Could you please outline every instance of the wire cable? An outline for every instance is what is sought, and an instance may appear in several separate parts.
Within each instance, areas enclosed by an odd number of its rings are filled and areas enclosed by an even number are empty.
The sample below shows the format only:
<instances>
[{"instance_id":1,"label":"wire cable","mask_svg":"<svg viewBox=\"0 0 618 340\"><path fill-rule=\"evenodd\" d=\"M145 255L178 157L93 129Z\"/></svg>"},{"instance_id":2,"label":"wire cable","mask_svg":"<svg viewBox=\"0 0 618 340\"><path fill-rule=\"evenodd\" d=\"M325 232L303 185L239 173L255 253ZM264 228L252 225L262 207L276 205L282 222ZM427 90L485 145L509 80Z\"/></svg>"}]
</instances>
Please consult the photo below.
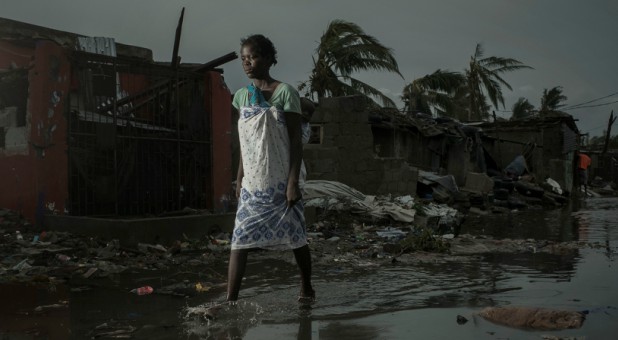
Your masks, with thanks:
<instances>
[{"instance_id":1,"label":"wire cable","mask_svg":"<svg viewBox=\"0 0 618 340\"><path fill-rule=\"evenodd\" d=\"M582 106L567 108L562 108L562 110L567 110L565 109L572 110L573 110L585 108L597 107L609 105L616 103L618 103L618 99L617 101L593 105Z\"/></svg>"},{"instance_id":2,"label":"wire cable","mask_svg":"<svg viewBox=\"0 0 618 340\"><path fill-rule=\"evenodd\" d=\"M599 100L611 97L618 94L618 92L616 92L609 95L595 99L585 102L578 104L570 105L566 105L568 106L561 108L564 109L570 109L594 102Z\"/></svg>"}]
</instances>

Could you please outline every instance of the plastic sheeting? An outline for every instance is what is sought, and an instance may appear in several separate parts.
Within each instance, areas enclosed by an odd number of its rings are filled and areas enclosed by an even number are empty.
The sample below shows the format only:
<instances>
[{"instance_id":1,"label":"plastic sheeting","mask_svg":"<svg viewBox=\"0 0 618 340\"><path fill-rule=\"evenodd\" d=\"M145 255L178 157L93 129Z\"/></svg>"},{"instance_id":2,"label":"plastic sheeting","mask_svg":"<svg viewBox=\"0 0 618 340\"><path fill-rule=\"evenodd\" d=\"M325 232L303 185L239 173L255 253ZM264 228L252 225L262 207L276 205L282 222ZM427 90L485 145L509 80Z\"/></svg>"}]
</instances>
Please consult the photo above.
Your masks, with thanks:
<instances>
[{"instance_id":1,"label":"plastic sheeting","mask_svg":"<svg viewBox=\"0 0 618 340\"><path fill-rule=\"evenodd\" d=\"M336 181L314 180L306 181L303 191L303 197L305 201L305 206L321 207L330 210L350 210L354 213L361 213L380 218L390 217L397 221L406 222L414 222L415 210L411 208L414 203L411 196L404 196L400 198L396 198L394 203L387 199L369 195L365 195L359 191L344 184Z\"/></svg>"}]
</instances>

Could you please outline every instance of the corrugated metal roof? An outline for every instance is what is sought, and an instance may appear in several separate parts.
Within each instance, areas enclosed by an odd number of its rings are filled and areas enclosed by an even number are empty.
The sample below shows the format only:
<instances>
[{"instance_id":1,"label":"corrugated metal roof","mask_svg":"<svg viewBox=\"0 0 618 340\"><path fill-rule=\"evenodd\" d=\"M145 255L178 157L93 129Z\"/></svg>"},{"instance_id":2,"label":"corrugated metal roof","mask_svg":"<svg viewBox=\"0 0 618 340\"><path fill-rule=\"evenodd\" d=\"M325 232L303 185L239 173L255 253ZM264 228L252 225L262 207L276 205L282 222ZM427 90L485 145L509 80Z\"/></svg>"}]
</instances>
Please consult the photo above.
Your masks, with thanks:
<instances>
[{"instance_id":1,"label":"corrugated metal roof","mask_svg":"<svg viewBox=\"0 0 618 340\"><path fill-rule=\"evenodd\" d=\"M81 36L77 38L77 44L76 49L80 51L104 55L116 57L116 46L114 38L100 37L87 37Z\"/></svg>"}]
</instances>

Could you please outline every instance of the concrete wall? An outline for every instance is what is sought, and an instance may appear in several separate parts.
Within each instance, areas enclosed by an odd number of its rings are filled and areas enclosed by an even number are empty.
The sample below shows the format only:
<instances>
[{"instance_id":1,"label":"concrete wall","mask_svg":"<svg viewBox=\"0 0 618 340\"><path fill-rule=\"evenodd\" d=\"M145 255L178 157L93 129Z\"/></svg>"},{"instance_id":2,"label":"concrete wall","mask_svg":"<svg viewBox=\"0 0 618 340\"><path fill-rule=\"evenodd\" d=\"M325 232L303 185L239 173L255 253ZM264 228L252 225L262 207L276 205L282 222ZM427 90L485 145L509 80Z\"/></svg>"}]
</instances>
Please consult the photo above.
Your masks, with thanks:
<instances>
[{"instance_id":1,"label":"concrete wall","mask_svg":"<svg viewBox=\"0 0 618 340\"><path fill-rule=\"evenodd\" d=\"M379 145L378 151L380 155L401 158L413 167L437 173L443 175L452 174L458 185L464 186L467 172L481 172L485 169L479 169L476 164L476 160L471 157L471 153L474 149L473 144L464 137L458 137L442 135L426 137L417 131L373 126L372 131L375 139L374 143Z\"/></svg>"},{"instance_id":2,"label":"concrete wall","mask_svg":"<svg viewBox=\"0 0 618 340\"><path fill-rule=\"evenodd\" d=\"M67 151L65 104L70 85L70 64L63 48L51 41L39 41L30 49L25 49L3 41L0 56L0 69L10 69L12 65L21 68L30 68L28 75L28 90L25 126L17 127L5 126L5 148L0 147L0 206L18 211L32 222L40 223L45 212L52 211L63 212L68 198ZM24 59L24 55L31 56Z\"/></svg>"},{"instance_id":3,"label":"concrete wall","mask_svg":"<svg viewBox=\"0 0 618 340\"><path fill-rule=\"evenodd\" d=\"M558 182L565 191L570 192L573 186L573 151L564 152L564 142L563 138L564 134L562 124L532 124L528 126L509 127L507 128L488 131L487 134L495 138L500 139L493 143L484 145L497 162L499 167L504 168L517 156L521 154L524 149L524 144L529 142L538 144L529 158L528 166L530 170L536 177L537 182L542 182L546 177L550 177Z\"/></svg>"},{"instance_id":4,"label":"concrete wall","mask_svg":"<svg viewBox=\"0 0 618 340\"><path fill-rule=\"evenodd\" d=\"M397 157L383 158L377 156L374 150L374 142L371 127L368 121L369 112L365 98L358 96L351 97L323 98L311 120L311 124L321 126L322 130L321 144L309 144L304 147L304 159L308 174L308 179L318 179L339 181L357 189L366 194L385 194L389 193L397 195L414 194L416 190L417 171L406 163L404 158Z\"/></svg>"},{"instance_id":5,"label":"concrete wall","mask_svg":"<svg viewBox=\"0 0 618 340\"><path fill-rule=\"evenodd\" d=\"M211 200L207 206L215 211L225 211L228 207L224 204L224 200L229 200L233 195L231 184L232 182L232 136L231 97L230 92L225 83L222 76L219 72L211 71L206 73L204 81L205 85L205 103L206 113L210 115L211 119L212 151L212 190L205 190L205 192L212 193Z\"/></svg>"}]
</instances>

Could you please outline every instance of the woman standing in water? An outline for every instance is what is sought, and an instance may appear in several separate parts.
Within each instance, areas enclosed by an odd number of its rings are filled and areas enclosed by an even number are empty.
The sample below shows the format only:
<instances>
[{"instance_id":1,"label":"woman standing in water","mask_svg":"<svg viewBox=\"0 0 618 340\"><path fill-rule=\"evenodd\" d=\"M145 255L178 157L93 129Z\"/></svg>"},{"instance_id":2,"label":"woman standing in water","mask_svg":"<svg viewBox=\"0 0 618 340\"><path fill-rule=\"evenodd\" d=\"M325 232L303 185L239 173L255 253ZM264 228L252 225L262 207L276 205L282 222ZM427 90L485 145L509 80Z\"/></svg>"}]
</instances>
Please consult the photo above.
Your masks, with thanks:
<instances>
[{"instance_id":1,"label":"woman standing in water","mask_svg":"<svg viewBox=\"0 0 618 340\"><path fill-rule=\"evenodd\" d=\"M299 301L311 302L316 296L311 284L311 256L307 242L304 212L300 188L304 179L301 178L302 156L301 108L299 93L290 85L274 79L270 74L270 68L277 63L275 47L270 40L262 35L252 35L242 40L240 52L243 70L251 81L249 86L240 89L234 94L233 107L239 114L238 128L241 153L237 178L236 195L239 203L232 237L228 276L227 301L237 301L249 251L258 248L276 250L292 249L301 274L301 285Z\"/></svg>"}]
</instances>

